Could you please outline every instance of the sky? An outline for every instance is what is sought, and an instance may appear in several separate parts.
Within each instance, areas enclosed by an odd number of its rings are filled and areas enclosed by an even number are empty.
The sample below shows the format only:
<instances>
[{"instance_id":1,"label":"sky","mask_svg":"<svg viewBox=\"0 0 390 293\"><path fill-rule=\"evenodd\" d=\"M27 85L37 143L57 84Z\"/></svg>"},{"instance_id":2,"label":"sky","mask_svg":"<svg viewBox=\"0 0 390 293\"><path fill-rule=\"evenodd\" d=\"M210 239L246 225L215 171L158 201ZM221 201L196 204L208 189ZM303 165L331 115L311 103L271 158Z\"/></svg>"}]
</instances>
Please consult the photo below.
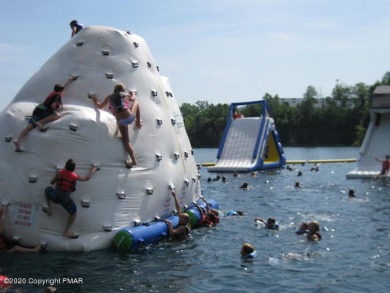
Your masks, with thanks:
<instances>
[{"instance_id":1,"label":"sky","mask_svg":"<svg viewBox=\"0 0 390 293\"><path fill-rule=\"evenodd\" d=\"M301 98L309 86L314 86L322 97L329 96L337 83L351 86L361 82L369 85L382 78L385 73L390 70L390 1L386 0L200 0L119 0L112 1L90 0L64 1L42 0L2 1L0 12L0 111L9 104L21 88L40 67L69 40L71 32L69 22L74 19L87 26L102 25L130 31L145 39L159 68L161 74L169 78L178 104L205 101L214 104L260 100L267 93L284 98Z\"/></svg>"}]
</instances>

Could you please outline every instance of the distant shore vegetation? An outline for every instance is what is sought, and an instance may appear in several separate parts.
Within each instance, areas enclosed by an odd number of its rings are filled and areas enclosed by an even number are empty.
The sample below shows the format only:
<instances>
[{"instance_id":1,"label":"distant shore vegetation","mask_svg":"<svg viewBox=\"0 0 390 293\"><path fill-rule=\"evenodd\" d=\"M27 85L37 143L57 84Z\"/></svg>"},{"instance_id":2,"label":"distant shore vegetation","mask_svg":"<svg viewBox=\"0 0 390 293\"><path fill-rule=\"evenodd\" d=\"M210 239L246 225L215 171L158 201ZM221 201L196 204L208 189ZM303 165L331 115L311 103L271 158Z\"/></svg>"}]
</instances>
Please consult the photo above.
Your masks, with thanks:
<instances>
[{"instance_id":1,"label":"distant shore vegetation","mask_svg":"<svg viewBox=\"0 0 390 293\"><path fill-rule=\"evenodd\" d=\"M372 85L367 85L363 83L358 83L352 86L341 84L336 84L331 95L322 99L314 86L308 86L302 98L302 102L295 106L290 106L288 102L283 102L277 94L273 96L267 93L262 97L269 103L281 141L284 146L314 147L319 146L360 146L364 137L369 121L369 101L376 87L380 85L390 85L390 70L384 74L381 80L376 82ZM193 147L202 148L217 148L222 137L229 113L229 104L211 104L206 101L199 101L194 104L183 103L180 107L187 133ZM250 116L251 108L239 109L244 116Z\"/></svg>"}]
</instances>

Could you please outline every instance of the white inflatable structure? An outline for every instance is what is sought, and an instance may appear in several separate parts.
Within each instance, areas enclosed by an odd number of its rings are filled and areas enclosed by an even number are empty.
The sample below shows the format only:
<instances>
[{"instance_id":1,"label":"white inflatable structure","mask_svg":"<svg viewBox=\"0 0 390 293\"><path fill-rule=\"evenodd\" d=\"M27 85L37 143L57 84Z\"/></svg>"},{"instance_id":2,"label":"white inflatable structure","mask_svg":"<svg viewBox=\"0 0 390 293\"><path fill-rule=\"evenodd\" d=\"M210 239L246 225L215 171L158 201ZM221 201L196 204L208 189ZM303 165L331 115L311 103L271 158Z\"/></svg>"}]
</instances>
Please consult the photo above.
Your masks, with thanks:
<instances>
[{"instance_id":1,"label":"white inflatable structure","mask_svg":"<svg viewBox=\"0 0 390 293\"><path fill-rule=\"evenodd\" d=\"M349 179L370 179L378 176L381 170L381 163L376 161L375 157L382 161L385 160L385 156L390 154L390 142L389 138L390 122L390 86L378 86L375 90L370 102L370 122L360 149L357 167L345 176ZM389 176L381 176L380 177L390 178Z\"/></svg>"},{"instance_id":2,"label":"white inflatable structure","mask_svg":"<svg viewBox=\"0 0 390 293\"><path fill-rule=\"evenodd\" d=\"M48 250L86 251L106 248L110 246L116 232L125 227L131 227L138 223L147 223L170 216L175 206L168 187L175 186L181 207L189 204L200 195L199 175L180 111L167 78L160 75L158 67L144 39L132 33L102 26L86 27L59 49L22 88L13 100L0 114L2 144L0 150L0 199L8 208L5 231L6 238L17 240L23 245L32 246L42 241L46 241ZM129 133L138 163L136 167L127 170L124 161L127 157L120 138L115 118L108 109L97 110L88 97L88 93L95 93L101 102L120 81L128 88L137 90L137 100L140 106L143 127L139 129L131 125ZM101 167L88 182L79 182L72 196L78 207L77 217L71 229L81 236L77 239L68 239L62 235L68 215L60 205L53 203L53 215L49 216L41 210L46 204L44 191L59 168L63 168L69 158L76 160L76 174L86 175L93 164ZM70 76L79 76L64 90L62 118L48 124L49 128L46 133L33 129L22 143L23 153L15 153L15 146L12 142L26 125L35 106L46 98L56 83L64 84Z\"/></svg>"}]
</instances>

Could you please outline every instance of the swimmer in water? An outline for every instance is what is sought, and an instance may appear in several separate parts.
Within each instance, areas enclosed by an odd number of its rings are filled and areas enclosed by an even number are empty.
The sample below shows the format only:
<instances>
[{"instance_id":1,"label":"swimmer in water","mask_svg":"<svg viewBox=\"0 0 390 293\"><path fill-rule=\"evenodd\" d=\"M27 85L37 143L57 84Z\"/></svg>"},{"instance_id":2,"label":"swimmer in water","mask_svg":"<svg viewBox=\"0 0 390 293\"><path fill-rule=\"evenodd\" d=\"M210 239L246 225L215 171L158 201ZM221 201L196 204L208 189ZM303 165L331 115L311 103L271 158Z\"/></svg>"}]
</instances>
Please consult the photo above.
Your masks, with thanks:
<instances>
[{"instance_id":1,"label":"swimmer in water","mask_svg":"<svg viewBox=\"0 0 390 293\"><path fill-rule=\"evenodd\" d=\"M177 241L181 241L186 240L189 238L191 230L190 223L190 218L188 214L181 211L181 208L178 201L176 193L174 189L172 189L171 192L172 197L174 198L177 215L179 219L178 225L175 227L173 227L173 223L170 220L166 219L165 222L167 224L168 228L168 232L170 236L172 236L173 240Z\"/></svg>"},{"instance_id":2,"label":"swimmer in water","mask_svg":"<svg viewBox=\"0 0 390 293\"><path fill-rule=\"evenodd\" d=\"M279 226L274 218L268 218L266 222L263 218L255 218L255 222L259 221L263 223L265 226L264 228L272 230L279 230Z\"/></svg>"},{"instance_id":3,"label":"swimmer in water","mask_svg":"<svg viewBox=\"0 0 390 293\"><path fill-rule=\"evenodd\" d=\"M243 216L246 214L242 211L237 211L231 210L226 212L226 216Z\"/></svg>"},{"instance_id":4,"label":"swimmer in water","mask_svg":"<svg viewBox=\"0 0 390 293\"><path fill-rule=\"evenodd\" d=\"M257 254L255 248L252 244L246 242L246 243L243 244L240 253L242 258L254 258L256 255Z\"/></svg>"},{"instance_id":5,"label":"swimmer in water","mask_svg":"<svg viewBox=\"0 0 390 293\"><path fill-rule=\"evenodd\" d=\"M240 189L247 190L248 190L249 186L247 182L245 182L241 185Z\"/></svg>"},{"instance_id":6,"label":"swimmer in water","mask_svg":"<svg viewBox=\"0 0 390 293\"><path fill-rule=\"evenodd\" d=\"M322 237L319 231L320 231L320 227L318 222L316 221L312 221L308 223L302 223L299 229L296 233L299 235L306 235L307 239L313 241L319 241L323 238Z\"/></svg>"}]
</instances>

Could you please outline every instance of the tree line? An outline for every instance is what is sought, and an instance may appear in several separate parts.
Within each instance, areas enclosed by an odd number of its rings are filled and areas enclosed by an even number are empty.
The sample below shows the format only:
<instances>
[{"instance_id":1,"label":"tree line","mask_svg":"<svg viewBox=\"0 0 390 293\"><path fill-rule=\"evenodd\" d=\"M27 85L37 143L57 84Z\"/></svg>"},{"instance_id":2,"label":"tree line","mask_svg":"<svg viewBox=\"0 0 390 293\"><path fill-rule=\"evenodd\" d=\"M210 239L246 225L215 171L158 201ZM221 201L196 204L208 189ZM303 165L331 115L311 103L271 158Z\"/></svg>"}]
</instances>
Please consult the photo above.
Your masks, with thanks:
<instances>
[{"instance_id":1,"label":"tree line","mask_svg":"<svg viewBox=\"0 0 390 293\"><path fill-rule=\"evenodd\" d=\"M314 86L308 86L300 104L292 106L285 102L281 101L279 96L266 93L262 98L269 103L275 122L276 128L279 133L282 144L288 146L360 146L364 137L369 121L369 102L375 88L379 85L390 85L390 71L385 73L381 80L377 81L372 85L367 85L363 83L358 83L352 86L337 84L333 89L331 95L321 100L318 92ZM180 108L189 138L193 147L202 148L215 148L219 146L228 117L230 104L211 104L206 101L199 101L194 104L183 103ZM248 107L239 111L245 116L250 116L251 109ZM322 101L321 105L317 104Z\"/></svg>"}]
</instances>

